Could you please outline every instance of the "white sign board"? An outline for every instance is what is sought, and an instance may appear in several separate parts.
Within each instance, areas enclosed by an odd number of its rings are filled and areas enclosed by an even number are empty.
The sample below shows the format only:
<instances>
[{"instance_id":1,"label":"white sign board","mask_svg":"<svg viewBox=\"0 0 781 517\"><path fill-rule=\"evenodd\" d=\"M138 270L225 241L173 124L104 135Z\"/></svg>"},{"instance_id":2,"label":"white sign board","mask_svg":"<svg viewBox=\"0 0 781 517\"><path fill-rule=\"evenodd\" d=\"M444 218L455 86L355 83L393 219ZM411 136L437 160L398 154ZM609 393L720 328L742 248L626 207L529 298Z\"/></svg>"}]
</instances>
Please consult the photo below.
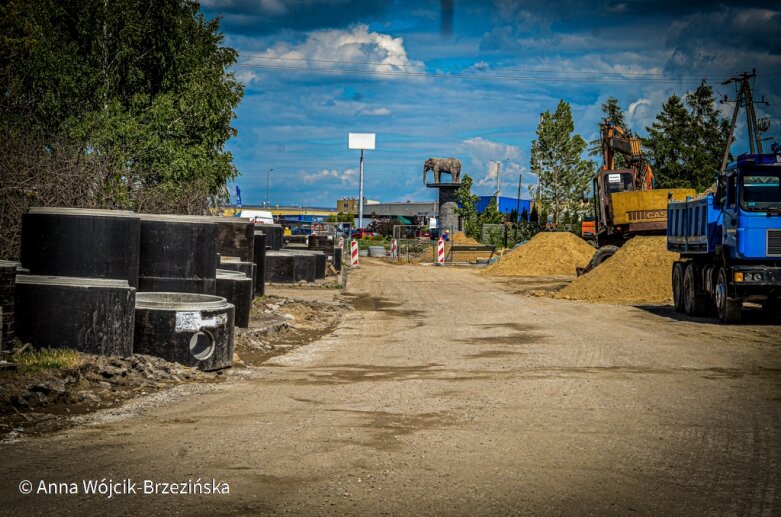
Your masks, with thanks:
<instances>
[{"instance_id":1,"label":"white sign board","mask_svg":"<svg viewBox=\"0 0 781 517\"><path fill-rule=\"evenodd\" d=\"M355 150L375 150L375 133L349 133L348 138L348 149Z\"/></svg>"},{"instance_id":2,"label":"white sign board","mask_svg":"<svg viewBox=\"0 0 781 517\"><path fill-rule=\"evenodd\" d=\"M621 174L609 174L608 177L608 182L611 183L621 183Z\"/></svg>"}]
</instances>

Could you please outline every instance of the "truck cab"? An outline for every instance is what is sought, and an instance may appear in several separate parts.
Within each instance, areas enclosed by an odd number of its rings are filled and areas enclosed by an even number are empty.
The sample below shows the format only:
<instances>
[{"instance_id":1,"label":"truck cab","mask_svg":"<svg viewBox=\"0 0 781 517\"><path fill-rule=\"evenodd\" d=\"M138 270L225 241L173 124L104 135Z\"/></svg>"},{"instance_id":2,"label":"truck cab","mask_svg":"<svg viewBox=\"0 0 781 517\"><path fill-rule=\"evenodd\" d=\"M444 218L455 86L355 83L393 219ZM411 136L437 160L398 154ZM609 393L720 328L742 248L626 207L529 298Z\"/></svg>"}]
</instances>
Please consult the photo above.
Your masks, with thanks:
<instances>
[{"instance_id":1,"label":"truck cab","mask_svg":"<svg viewBox=\"0 0 781 517\"><path fill-rule=\"evenodd\" d=\"M718 186L717 193L717 204L723 215L723 230L722 241L723 251L733 263L781 260L781 170L781 155L743 155L736 162L729 165Z\"/></svg>"}]
</instances>

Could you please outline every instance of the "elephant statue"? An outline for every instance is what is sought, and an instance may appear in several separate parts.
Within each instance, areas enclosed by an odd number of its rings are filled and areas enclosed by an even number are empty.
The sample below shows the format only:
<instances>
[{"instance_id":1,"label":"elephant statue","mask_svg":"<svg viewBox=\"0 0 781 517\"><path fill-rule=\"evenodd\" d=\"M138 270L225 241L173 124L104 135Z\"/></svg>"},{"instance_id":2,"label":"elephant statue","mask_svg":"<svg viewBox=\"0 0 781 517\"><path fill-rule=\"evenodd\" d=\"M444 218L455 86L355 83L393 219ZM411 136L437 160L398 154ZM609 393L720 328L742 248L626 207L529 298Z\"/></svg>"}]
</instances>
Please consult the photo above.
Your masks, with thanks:
<instances>
[{"instance_id":1,"label":"elephant statue","mask_svg":"<svg viewBox=\"0 0 781 517\"><path fill-rule=\"evenodd\" d=\"M429 158L424 162L423 179L424 184L426 183L427 173L430 169L434 174L434 183L441 183L441 173L443 172L451 174L451 183L460 183L461 163L457 158Z\"/></svg>"}]
</instances>

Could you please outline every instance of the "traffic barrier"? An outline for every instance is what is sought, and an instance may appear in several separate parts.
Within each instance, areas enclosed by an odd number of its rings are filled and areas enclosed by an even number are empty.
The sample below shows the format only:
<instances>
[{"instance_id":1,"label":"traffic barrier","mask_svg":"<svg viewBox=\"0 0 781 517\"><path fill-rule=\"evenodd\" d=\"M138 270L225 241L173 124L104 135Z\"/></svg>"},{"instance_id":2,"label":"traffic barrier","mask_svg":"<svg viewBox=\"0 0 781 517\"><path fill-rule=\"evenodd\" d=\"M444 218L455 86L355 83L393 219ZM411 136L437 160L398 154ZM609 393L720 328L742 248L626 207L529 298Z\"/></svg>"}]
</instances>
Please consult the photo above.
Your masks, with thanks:
<instances>
[{"instance_id":1,"label":"traffic barrier","mask_svg":"<svg viewBox=\"0 0 781 517\"><path fill-rule=\"evenodd\" d=\"M359 267L359 255L358 244L356 240L351 240L351 267Z\"/></svg>"},{"instance_id":2,"label":"traffic barrier","mask_svg":"<svg viewBox=\"0 0 781 517\"><path fill-rule=\"evenodd\" d=\"M441 266L445 266L445 243L444 239L440 237L437 244L437 264Z\"/></svg>"},{"instance_id":3,"label":"traffic barrier","mask_svg":"<svg viewBox=\"0 0 781 517\"><path fill-rule=\"evenodd\" d=\"M396 239L392 239L391 242L390 255L392 259L397 259L398 257L398 244Z\"/></svg>"},{"instance_id":4,"label":"traffic barrier","mask_svg":"<svg viewBox=\"0 0 781 517\"><path fill-rule=\"evenodd\" d=\"M344 244L345 242L344 237L339 237L338 242L338 248L344 250Z\"/></svg>"}]
</instances>

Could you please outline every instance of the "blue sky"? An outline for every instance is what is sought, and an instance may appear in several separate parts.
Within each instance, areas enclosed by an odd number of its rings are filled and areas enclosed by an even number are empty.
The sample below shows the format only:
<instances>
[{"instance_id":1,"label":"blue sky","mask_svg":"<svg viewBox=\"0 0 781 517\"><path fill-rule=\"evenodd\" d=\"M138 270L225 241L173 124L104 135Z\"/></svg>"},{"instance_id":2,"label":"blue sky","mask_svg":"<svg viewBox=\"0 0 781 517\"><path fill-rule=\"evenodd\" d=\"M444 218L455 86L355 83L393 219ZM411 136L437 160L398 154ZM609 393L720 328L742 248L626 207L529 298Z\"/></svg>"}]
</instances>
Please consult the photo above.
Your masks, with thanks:
<instances>
[{"instance_id":1,"label":"blue sky","mask_svg":"<svg viewBox=\"0 0 781 517\"><path fill-rule=\"evenodd\" d=\"M612 94L626 111L630 128L643 136L664 102L673 92L682 95L706 77L719 95L734 94L734 86L722 86L720 81L737 72L757 69L756 94L770 103L757 107L759 116L772 116L774 123L767 135L781 141L781 8L777 2L731 2L648 0L613 0L600 2L495 0L394 0L203 0L202 9L208 17L221 16L227 44L240 52L234 72L246 88L234 125L239 133L227 145L241 174L237 181L245 204L263 203L266 197L266 173L270 168L270 203L333 207L339 197L358 195L358 152L346 149L348 132L376 132L377 149L366 154L365 196L380 201L433 200L436 194L422 185L422 162L430 156L457 157L463 162L463 170L475 179L477 194L491 194L496 190L495 161L502 161L501 194L515 196L519 174L523 177L523 197L536 179L529 171L529 152L541 111L554 110L560 98L572 104L575 130L587 140L596 139L601 104ZM739 127L739 141L732 151L743 152L746 144ZM724 115L731 116L731 105L722 105Z\"/></svg>"}]
</instances>

